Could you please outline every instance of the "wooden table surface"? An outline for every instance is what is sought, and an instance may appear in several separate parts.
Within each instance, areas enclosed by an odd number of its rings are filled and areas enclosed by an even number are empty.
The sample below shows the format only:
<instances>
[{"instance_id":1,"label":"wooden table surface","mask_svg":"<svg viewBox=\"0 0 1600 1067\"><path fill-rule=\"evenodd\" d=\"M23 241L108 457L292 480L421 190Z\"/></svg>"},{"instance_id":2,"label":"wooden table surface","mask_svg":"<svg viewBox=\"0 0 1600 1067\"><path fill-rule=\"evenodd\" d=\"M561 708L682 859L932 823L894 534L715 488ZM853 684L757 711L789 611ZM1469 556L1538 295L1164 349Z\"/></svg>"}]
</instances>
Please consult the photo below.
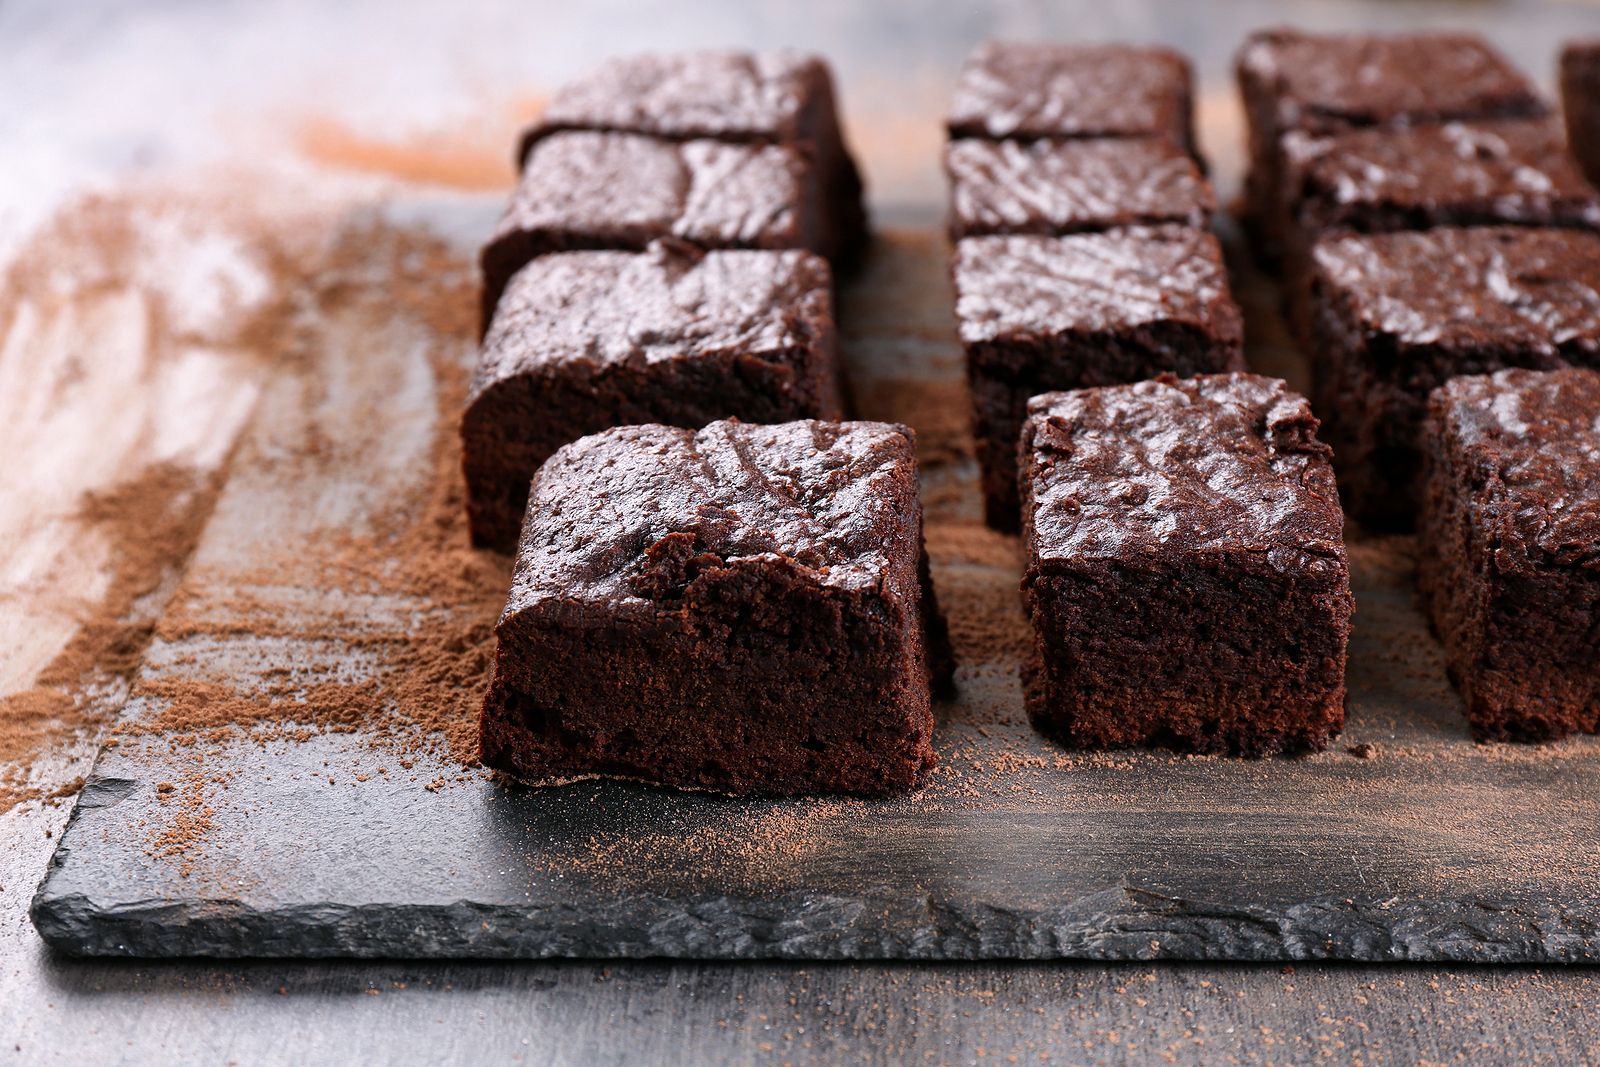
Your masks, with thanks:
<instances>
[{"instance_id":1,"label":"wooden table surface","mask_svg":"<svg viewBox=\"0 0 1600 1067\"><path fill-rule=\"evenodd\" d=\"M0 253L7 271L0 313L0 696L32 687L142 560L144 582L125 615L158 613L184 560L144 560L138 547L160 532L126 528L152 471L181 466L203 490L208 472L221 472L273 367L216 343L217 322L268 299L259 275L230 265L316 239L317 204L381 202L396 186L479 213L508 180L511 135L553 85L607 52L704 44L795 45L826 53L840 72L844 108L879 206L934 205L942 198L937 117L960 57L983 36L1150 39L1177 45L1196 58L1209 130L1237 129L1227 59L1249 28L1280 21L1323 27L1477 26L1546 83L1561 39L1600 31L1600 9L1580 3L1193 3L916 5L902 2L559 4L483 0L445 5L358 2L325 12L321 4L38 2L0 6L0 134L9 151L0 175ZM47 952L28 923L25 910L69 807L29 802L0 815L0 1063L567 1062L1530 1062L1600 1061L1600 974L1583 969L1145 965L749 965L642 962L526 964L235 964L74 961ZM98 743L93 729L55 745L34 770L36 789L71 788ZM269 250L196 223L194 204L284 218ZM87 707L108 715L125 692L118 674L88 677ZM1237 144L1208 144L1225 196L1237 180ZM147 214L136 241L117 230L118 204ZM180 528L161 543L193 547Z\"/></svg>"}]
</instances>

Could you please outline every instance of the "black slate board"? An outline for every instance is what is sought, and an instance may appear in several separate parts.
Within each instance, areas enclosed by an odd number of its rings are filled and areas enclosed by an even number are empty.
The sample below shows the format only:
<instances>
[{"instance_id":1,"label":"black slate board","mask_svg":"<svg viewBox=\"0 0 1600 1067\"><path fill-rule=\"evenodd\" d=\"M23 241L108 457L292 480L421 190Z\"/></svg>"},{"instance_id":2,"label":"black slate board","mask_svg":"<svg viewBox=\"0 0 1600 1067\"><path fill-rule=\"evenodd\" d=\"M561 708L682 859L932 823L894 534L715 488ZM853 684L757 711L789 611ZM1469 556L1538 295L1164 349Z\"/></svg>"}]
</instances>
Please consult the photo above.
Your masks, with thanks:
<instances>
[{"instance_id":1,"label":"black slate board","mask_svg":"<svg viewBox=\"0 0 1600 1067\"><path fill-rule=\"evenodd\" d=\"M581 782L537 791L506 786L434 755L373 775L375 739L355 732L291 741L124 736L102 754L32 907L38 931L57 949L91 955L516 957L1298 959L1600 962L1600 741L1590 737L1540 749L1472 745L1410 592L1408 541L1363 541L1352 546L1358 605L1349 729L1334 750L1308 759L1251 762L1145 753L1071 755L1032 735L1020 708L1013 637L976 634L970 620L1014 613L1016 568L1004 551L974 554L959 546L978 538L970 458L933 455L926 480L935 577L964 655L958 700L939 707L942 768L922 793L902 800L747 800L664 793L626 782ZM304 342L315 357L273 383L177 601L215 629L157 639L140 676L144 683L203 674L242 689L281 665L334 659L355 684L383 684L347 627L354 614L379 631L440 607L425 588L367 600L339 586L321 551L331 531L358 527L432 474L424 460L439 418L438 346L465 361L469 348L389 303L385 252L375 239L371 262L334 279ZM936 222L892 235L847 305L847 347L864 413L927 425L947 422L960 389ZM266 639L227 628L242 594L297 621L290 634ZM306 546L296 574L261 575L260 558L286 543ZM316 480L284 476L282 457L315 448L323 459ZM173 848L175 819L200 812L205 832ZM1257 345L1254 365L1277 370L1283 351ZM129 702L127 723L160 709L146 696ZM202 791L193 805L174 804L174 782ZM362 307L383 307L388 325L375 335ZM1373 744L1369 759L1345 750Z\"/></svg>"}]
</instances>

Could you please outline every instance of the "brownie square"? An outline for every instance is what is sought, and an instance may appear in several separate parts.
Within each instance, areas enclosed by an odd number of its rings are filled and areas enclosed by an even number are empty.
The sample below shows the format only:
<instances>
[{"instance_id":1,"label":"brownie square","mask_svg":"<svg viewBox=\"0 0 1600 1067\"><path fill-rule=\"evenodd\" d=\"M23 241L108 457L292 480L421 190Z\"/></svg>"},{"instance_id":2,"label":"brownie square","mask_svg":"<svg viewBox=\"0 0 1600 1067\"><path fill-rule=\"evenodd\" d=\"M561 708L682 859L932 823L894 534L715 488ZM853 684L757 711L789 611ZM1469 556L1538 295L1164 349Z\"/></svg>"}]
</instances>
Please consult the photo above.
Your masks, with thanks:
<instances>
[{"instance_id":1,"label":"brownie square","mask_svg":"<svg viewBox=\"0 0 1600 1067\"><path fill-rule=\"evenodd\" d=\"M1324 238L1313 248L1309 299L1313 356L1313 402L1326 423L1347 510L1374 526L1409 527L1417 503L1418 438L1429 392L1453 377L1515 367L1543 368L1600 363L1600 236L1576 230L1486 227Z\"/></svg>"},{"instance_id":2,"label":"brownie square","mask_svg":"<svg viewBox=\"0 0 1600 1067\"><path fill-rule=\"evenodd\" d=\"M1600 185L1600 38L1568 42L1562 50L1559 65L1560 88L1567 133L1572 151L1590 180Z\"/></svg>"},{"instance_id":3,"label":"brownie square","mask_svg":"<svg viewBox=\"0 0 1600 1067\"><path fill-rule=\"evenodd\" d=\"M778 145L737 145L708 140L673 142L640 135L578 131L553 134L535 143L517 188L481 258L485 328L510 277L537 255L583 249L642 249L653 240L672 236L702 248L805 248L825 256L834 250L835 240L809 159L794 148Z\"/></svg>"},{"instance_id":4,"label":"brownie square","mask_svg":"<svg viewBox=\"0 0 1600 1067\"><path fill-rule=\"evenodd\" d=\"M1220 247L1212 233L1187 227L1165 226L1056 237L1021 235L965 238L957 243L953 265L958 331L965 351L974 409L974 431L988 522L1000 530L1018 530L1017 444L1029 397L1049 391L1130 382L1170 372L1183 376L1243 368L1241 313L1232 298Z\"/></svg>"},{"instance_id":5,"label":"brownie square","mask_svg":"<svg viewBox=\"0 0 1600 1067\"><path fill-rule=\"evenodd\" d=\"M1283 252L1286 235L1277 229L1275 207L1283 182L1280 142L1293 129L1321 136L1359 127L1405 126L1461 120L1546 116L1549 109L1532 83L1484 40L1474 35L1443 33L1314 35L1290 29L1268 29L1249 36L1236 59L1236 72L1247 117L1250 161L1245 183L1244 216L1265 255L1275 257Z\"/></svg>"},{"instance_id":6,"label":"brownie square","mask_svg":"<svg viewBox=\"0 0 1600 1067\"><path fill-rule=\"evenodd\" d=\"M1077 140L1021 142L967 139L950 142L945 151L945 167L951 188L950 231L952 238L999 234L1060 234L1097 231L1124 226L1168 223L1206 227L1215 207L1212 191L1194 159L1170 140L1155 138L1098 138Z\"/></svg>"},{"instance_id":7,"label":"brownie square","mask_svg":"<svg viewBox=\"0 0 1600 1067\"><path fill-rule=\"evenodd\" d=\"M915 788L934 764L929 664L943 633L924 563L916 460L910 430L893 424L806 421L755 427L729 419L695 430L649 425L613 428L560 448L535 477L509 599L499 622L495 673L482 718L482 762L532 782L586 774L623 775L678 787L741 793L891 793Z\"/></svg>"},{"instance_id":8,"label":"brownie square","mask_svg":"<svg viewBox=\"0 0 1600 1067\"><path fill-rule=\"evenodd\" d=\"M1308 404L1279 380L1237 373L1041 395L1031 401L1022 439L1024 541L1029 555L1022 588L1036 646L1025 673L1025 700L1038 730L1072 747L1167 746L1183 750L1254 755L1321 748L1343 727L1346 653L1353 606L1334 475Z\"/></svg>"},{"instance_id":9,"label":"brownie square","mask_svg":"<svg viewBox=\"0 0 1600 1067\"><path fill-rule=\"evenodd\" d=\"M790 51L695 50L663 54L639 54L607 60L581 79L567 84L555 93L538 124L525 134L517 159L526 160L534 143L556 130L577 129L640 133L669 140L711 139L746 144L777 144L803 148L822 178L824 199L840 233L838 268L852 263L866 243L867 230L862 181L842 136L832 76L826 63L816 56Z\"/></svg>"},{"instance_id":10,"label":"brownie square","mask_svg":"<svg viewBox=\"0 0 1600 1067\"><path fill-rule=\"evenodd\" d=\"M971 54L959 77L947 124L951 138L1017 139L1024 140L1095 137L1163 137L1190 153L1195 150L1192 128L1192 71L1184 57L1166 48L1120 44L1063 44L986 42Z\"/></svg>"},{"instance_id":11,"label":"brownie square","mask_svg":"<svg viewBox=\"0 0 1600 1067\"><path fill-rule=\"evenodd\" d=\"M1478 739L1535 741L1600 730L1600 375L1584 368L1541 372L1515 369L1454 379L1432 394L1423 433L1425 469L1419 520L1419 584L1433 624L1444 645L1450 674L1462 693L1470 729Z\"/></svg>"},{"instance_id":12,"label":"brownie square","mask_svg":"<svg viewBox=\"0 0 1600 1067\"><path fill-rule=\"evenodd\" d=\"M644 253L580 252L538 257L513 278L481 349L461 425L468 511L474 542L506 550L512 549L521 524L529 481L540 464L561 445L609 426L650 421L690 427L733 416L753 422L783 422L799 418L843 416L828 265L808 252L728 251L708 253L660 242Z\"/></svg>"},{"instance_id":13,"label":"brownie square","mask_svg":"<svg viewBox=\"0 0 1600 1067\"><path fill-rule=\"evenodd\" d=\"M1600 196L1585 178L1568 150L1557 121L1516 119L1445 123L1396 129L1368 128L1322 137L1295 132L1287 135L1283 143L1286 178L1280 199L1294 244L1307 246L1325 231L1379 232L1444 226L1493 225L1600 227Z\"/></svg>"}]
</instances>

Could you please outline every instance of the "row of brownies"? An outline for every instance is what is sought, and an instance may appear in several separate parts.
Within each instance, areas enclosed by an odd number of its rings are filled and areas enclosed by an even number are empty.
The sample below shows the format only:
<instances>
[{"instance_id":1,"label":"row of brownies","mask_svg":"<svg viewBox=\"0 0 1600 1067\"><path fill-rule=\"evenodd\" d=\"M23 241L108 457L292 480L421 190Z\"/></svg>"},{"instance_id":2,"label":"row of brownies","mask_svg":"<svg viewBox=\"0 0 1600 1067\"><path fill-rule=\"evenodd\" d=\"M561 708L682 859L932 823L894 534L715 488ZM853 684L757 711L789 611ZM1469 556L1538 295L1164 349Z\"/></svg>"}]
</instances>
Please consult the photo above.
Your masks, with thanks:
<instances>
[{"instance_id":1,"label":"row of brownies","mask_svg":"<svg viewBox=\"0 0 1600 1067\"><path fill-rule=\"evenodd\" d=\"M1482 39L1468 35L1324 36L1275 29L1252 35L1238 55L1237 74L1249 125L1250 163L1242 212L1261 259L1279 264L1287 318L1311 358L1313 406L1327 428L1347 509L1370 526L1418 530L1419 588L1477 737L1535 740L1600 729L1600 379L1590 369L1600 365L1600 196L1581 173L1551 107L1526 77ZM1568 48L1562 60L1575 145L1593 153L1581 74L1589 46Z\"/></svg>"},{"instance_id":2,"label":"row of brownies","mask_svg":"<svg viewBox=\"0 0 1600 1067\"><path fill-rule=\"evenodd\" d=\"M698 52L618 61L560 94L524 142L522 183L484 257L486 336L461 430L473 539L518 554L481 733L484 762L530 781L601 772L727 792L892 792L915 787L933 765L930 693L951 678L949 646L928 577L912 435L899 425L845 421L829 262L847 270L866 240L859 179L840 138L828 72L815 58ZM1155 48L990 45L968 63L951 116L949 149L958 327L968 355L988 520L1023 532L1029 560L1023 587L1037 640L1025 687L1030 715L1043 731L1074 745L1166 744L1194 750L1257 753L1321 748L1342 726L1351 596L1334 471L1308 404L1278 381L1243 373L1240 316L1208 221L1214 204L1191 138L1190 74L1182 58ZM1498 729L1473 712L1480 735L1540 737L1594 725L1600 542L1594 450L1600 387L1586 377L1463 379L1435 398L1442 524L1425 545L1461 545L1422 567L1456 595L1457 628L1437 622L1448 646L1474 642L1490 681L1460 679L1472 704L1485 692L1514 707L1522 725ZM1289 41L1382 54L1403 39L1302 38L1280 32L1251 41ZM1533 561L1486 602L1477 590L1503 576L1513 526ZM1288 168L1253 135L1252 207L1269 166ZM1347 58L1310 77L1320 92L1360 67ZM1427 365L1391 374L1425 396ZM1542 584L1540 552L1562 567L1561 584ZM1274 115L1318 114L1321 104L1295 100ZM1393 394L1367 381L1357 411ZM1469 392L1474 387L1517 394L1511 405Z\"/></svg>"},{"instance_id":3,"label":"row of brownies","mask_svg":"<svg viewBox=\"0 0 1600 1067\"><path fill-rule=\"evenodd\" d=\"M482 257L485 334L461 427L469 519L475 543L517 553L509 599L497 626L498 652L480 726L482 762L530 782L597 773L728 792L896 792L916 787L933 765L931 691L949 682L953 666L924 551L914 439L904 426L847 420L833 309L834 272L851 270L868 240L860 177L840 134L830 73L819 59L790 53L699 52L619 59L559 91L520 149L521 181Z\"/></svg>"},{"instance_id":4,"label":"row of brownies","mask_svg":"<svg viewBox=\"0 0 1600 1067\"><path fill-rule=\"evenodd\" d=\"M1220 245L1209 229L1215 202L1192 139L1192 74L1184 58L1166 49L1117 45L987 44L971 57L960 78L947 127L957 327L966 355L988 522L1003 530L1021 529L1028 560L1022 590L1035 639L1024 682L1029 716L1040 731L1073 746L1165 745L1190 750L1256 754L1322 748L1343 727L1346 655L1352 604L1338 492L1308 404L1278 381L1244 373L1242 315L1232 297Z\"/></svg>"}]
</instances>

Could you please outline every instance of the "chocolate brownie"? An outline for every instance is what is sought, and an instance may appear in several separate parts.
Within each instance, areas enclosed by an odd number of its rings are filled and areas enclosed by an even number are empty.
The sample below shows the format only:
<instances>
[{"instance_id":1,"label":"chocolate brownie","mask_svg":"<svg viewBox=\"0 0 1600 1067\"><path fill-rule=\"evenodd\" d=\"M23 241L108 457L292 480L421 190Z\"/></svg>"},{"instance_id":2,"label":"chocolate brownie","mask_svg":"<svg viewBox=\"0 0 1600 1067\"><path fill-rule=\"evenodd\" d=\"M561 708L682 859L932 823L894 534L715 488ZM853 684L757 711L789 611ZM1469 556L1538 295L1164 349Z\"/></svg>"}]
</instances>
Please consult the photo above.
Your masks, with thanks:
<instances>
[{"instance_id":1,"label":"chocolate brownie","mask_svg":"<svg viewBox=\"0 0 1600 1067\"><path fill-rule=\"evenodd\" d=\"M520 528L529 480L542 462L560 445L606 427L638 422L661 422L690 427L733 416L756 422L843 417L828 265L808 252L733 251L707 252L660 242L644 253L578 252L538 257L512 279L481 351L462 421L463 460L473 541L509 551Z\"/></svg>"},{"instance_id":2,"label":"chocolate brownie","mask_svg":"<svg viewBox=\"0 0 1600 1067\"><path fill-rule=\"evenodd\" d=\"M1326 238L1313 248L1310 295L1314 405L1327 424L1347 510L1374 525L1404 528L1414 516L1419 459L1418 436L1429 392L1453 377L1516 366L1536 368L1600 364L1600 236L1576 230L1488 227Z\"/></svg>"},{"instance_id":3,"label":"chocolate brownie","mask_svg":"<svg viewBox=\"0 0 1600 1067\"><path fill-rule=\"evenodd\" d=\"M1233 301L1219 244L1210 232L1182 226L1161 226L1057 237L1021 236L970 237L957 242L953 268L959 335L965 350L974 408L974 431L989 524L1006 531L1018 529L1017 442L1029 397L1052 390L1131 382L1169 372L1186 375L1243 368L1241 313Z\"/></svg>"},{"instance_id":4,"label":"chocolate brownie","mask_svg":"<svg viewBox=\"0 0 1600 1067\"><path fill-rule=\"evenodd\" d=\"M585 774L624 775L672 786L740 793L892 793L916 787L932 767L929 660L938 660L944 639L923 556L917 466L910 430L884 423L804 421L756 427L729 419L695 430L649 425L612 428L563 447L537 472L520 541L510 596L499 622L495 674L482 714L482 762L533 782Z\"/></svg>"},{"instance_id":5,"label":"chocolate brownie","mask_svg":"<svg viewBox=\"0 0 1600 1067\"><path fill-rule=\"evenodd\" d=\"M1547 116L1549 108L1531 82L1483 39L1466 34L1316 35L1289 29L1269 29L1250 35L1237 57L1236 71L1248 121L1250 162L1242 211L1265 257L1281 255L1286 237L1274 225L1283 177L1279 146L1284 135L1295 129L1318 136L1369 126L1405 126L1459 120Z\"/></svg>"},{"instance_id":6,"label":"chocolate brownie","mask_svg":"<svg viewBox=\"0 0 1600 1067\"><path fill-rule=\"evenodd\" d=\"M951 185L950 231L953 238L991 234L1058 234L1095 231L1130 225L1172 223L1206 227L1215 206L1212 192L1194 159L1169 140L1156 138L1100 138L1079 140L1022 142L967 139L950 142L945 151L945 169Z\"/></svg>"},{"instance_id":7,"label":"chocolate brownie","mask_svg":"<svg viewBox=\"0 0 1600 1067\"><path fill-rule=\"evenodd\" d=\"M970 56L959 77L947 126L951 138L1017 139L1024 140L1095 137L1164 137L1188 152L1194 152L1192 125L1192 71L1183 56L1166 48L1117 44L1059 44L986 42Z\"/></svg>"},{"instance_id":8,"label":"chocolate brownie","mask_svg":"<svg viewBox=\"0 0 1600 1067\"><path fill-rule=\"evenodd\" d=\"M1541 372L1515 369L1454 379L1432 394L1423 433L1425 468L1419 518L1419 582L1432 622L1444 645L1450 673L1462 693L1472 734L1483 740L1545 740L1579 732L1600 732L1600 375L1584 368Z\"/></svg>"},{"instance_id":9,"label":"chocolate brownie","mask_svg":"<svg viewBox=\"0 0 1600 1067\"><path fill-rule=\"evenodd\" d=\"M1260 754L1323 748L1343 726L1346 652L1353 604L1334 474L1308 404L1279 380L1238 373L1046 394L1032 399L1022 437L1024 541L1029 555L1022 588L1036 646L1024 678L1029 715L1040 731L1073 747L1167 746L1190 751Z\"/></svg>"},{"instance_id":10,"label":"chocolate brownie","mask_svg":"<svg viewBox=\"0 0 1600 1067\"><path fill-rule=\"evenodd\" d=\"M777 144L801 147L814 161L816 173L823 177L824 198L840 234L840 267L852 263L866 243L867 227L861 178L842 137L831 73L821 58L785 50L754 52L723 50L700 50L665 54L641 54L611 59L555 93L538 124L525 134L517 159L525 160L536 141L557 130L578 129L641 133L668 140L711 139L744 144Z\"/></svg>"},{"instance_id":11,"label":"chocolate brownie","mask_svg":"<svg viewBox=\"0 0 1600 1067\"><path fill-rule=\"evenodd\" d=\"M1591 181L1600 184L1600 38L1569 42L1562 50L1559 67L1560 88L1568 138L1573 152Z\"/></svg>"},{"instance_id":12,"label":"chocolate brownie","mask_svg":"<svg viewBox=\"0 0 1600 1067\"><path fill-rule=\"evenodd\" d=\"M1291 132L1283 141L1286 180L1280 198L1288 232L1306 244L1325 231L1381 232L1449 225L1516 225L1600 228L1600 194L1588 183L1568 151L1559 123L1553 120L1483 120L1389 129L1369 128L1323 137Z\"/></svg>"},{"instance_id":13,"label":"chocolate brownie","mask_svg":"<svg viewBox=\"0 0 1600 1067\"><path fill-rule=\"evenodd\" d=\"M517 189L481 257L485 329L509 278L538 254L583 249L643 249L650 241L671 236L703 248L805 248L825 256L835 250L836 240L806 155L782 145L737 145L708 140L671 142L641 135L579 131L556 133L535 143Z\"/></svg>"}]
</instances>

